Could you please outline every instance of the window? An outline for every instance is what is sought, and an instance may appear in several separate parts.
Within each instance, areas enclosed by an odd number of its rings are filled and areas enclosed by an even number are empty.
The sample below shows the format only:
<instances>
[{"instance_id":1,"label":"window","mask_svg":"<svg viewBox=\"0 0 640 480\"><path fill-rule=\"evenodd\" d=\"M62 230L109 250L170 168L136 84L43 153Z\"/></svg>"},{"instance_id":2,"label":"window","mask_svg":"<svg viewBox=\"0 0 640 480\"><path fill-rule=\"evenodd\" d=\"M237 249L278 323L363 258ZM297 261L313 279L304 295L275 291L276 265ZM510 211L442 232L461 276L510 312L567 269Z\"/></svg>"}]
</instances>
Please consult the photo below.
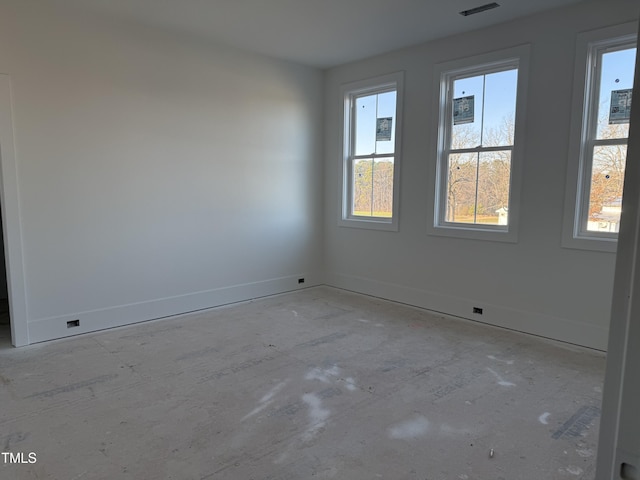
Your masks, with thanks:
<instances>
[{"instance_id":1,"label":"window","mask_svg":"<svg viewBox=\"0 0 640 480\"><path fill-rule=\"evenodd\" d=\"M522 116L524 90L523 65L528 53L527 46L437 66L439 101L437 166L434 216L430 233L480 239L516 241L517 202L520 169L517 134Z\"/></svg>"},{"instance_id":2,"label":"window","mask_svg":"<svg viewBox=\"0 0 640 480\"><path fill-rule=\"evenodd\" d=\"M398 73L350 84L343 86L344 110L344 141L341 225L390 230L397 230L398 220L398 196L401 119L402 73Z\"/></svg>"},{"instance_id":3,"label":"window","mask_svg":"<svg viewBox=\"0 0 640 480\"><path fill-rule=\"evenodd\" d=\"M605 38L596 37L613 33L611 29L606 30L582 35L578 41L578 54L581 58L576 63L576 94L574 98L574 115L572 127L571 154L578 161L570 162L569 181L573 184L568 189L567 205L571 206L566 216L563 246L610 251L615 251L621 211L626 158L626 152L636 52L636 33Z\"/></svg>"}]
</instances>

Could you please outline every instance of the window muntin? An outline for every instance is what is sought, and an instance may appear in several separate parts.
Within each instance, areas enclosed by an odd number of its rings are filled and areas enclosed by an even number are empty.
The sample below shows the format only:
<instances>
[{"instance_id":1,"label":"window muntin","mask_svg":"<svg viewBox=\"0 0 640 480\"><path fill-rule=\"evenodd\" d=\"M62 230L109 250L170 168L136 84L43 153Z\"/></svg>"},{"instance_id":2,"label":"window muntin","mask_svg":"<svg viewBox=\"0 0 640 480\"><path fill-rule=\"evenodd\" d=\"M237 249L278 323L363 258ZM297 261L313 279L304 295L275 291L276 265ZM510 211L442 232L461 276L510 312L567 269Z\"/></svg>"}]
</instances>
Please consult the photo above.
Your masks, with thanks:
<instances>
[{"instance_id":1,"label":"window muntin","mask_svg":"<svg viewBox=\"0 0 640 480\"><path fill-rule=\"evenodd\" d=\"M631 103L630 91L633 85L636 51L635 42L623 38L590 44L588 52L586 92L587 101L585 108L582 145L580 155L580 167L583 173L578 190L578 198L576 216L578 220L574 233L575 237L609 240L617 239L621 210L626 157L626 148L629 129L628 111Z\"/></svg>"},{"instance_id":2,"label":"window muntin","mask_svg":"<svg viewBox=\"0 0 640 480\"><path fill-rule=\"evenodd\" d=\"M441 89L445 93L440 122L442 144L438 151L439 183L437 189L440 195L436 217L436 226L501 231L508 231L509 221L509 207L511 199L512 155L514 147L519 60L512 60L477 66L460 71L444 72L441 78Z\"/></svg>"},{"instance_id":3,"label":"window muntin","mask_svg":"<svg viewBox=\"0 0 640 480\"><path fill-rule=\"evenodd\" d=\"M353 84L343 87L345 106L345 123L343 189L341 225L397 230L398 175L399 139L397 134L400 128L400 99L402 74L393 74L387 76Z\"/></svg>"}]
</instances>

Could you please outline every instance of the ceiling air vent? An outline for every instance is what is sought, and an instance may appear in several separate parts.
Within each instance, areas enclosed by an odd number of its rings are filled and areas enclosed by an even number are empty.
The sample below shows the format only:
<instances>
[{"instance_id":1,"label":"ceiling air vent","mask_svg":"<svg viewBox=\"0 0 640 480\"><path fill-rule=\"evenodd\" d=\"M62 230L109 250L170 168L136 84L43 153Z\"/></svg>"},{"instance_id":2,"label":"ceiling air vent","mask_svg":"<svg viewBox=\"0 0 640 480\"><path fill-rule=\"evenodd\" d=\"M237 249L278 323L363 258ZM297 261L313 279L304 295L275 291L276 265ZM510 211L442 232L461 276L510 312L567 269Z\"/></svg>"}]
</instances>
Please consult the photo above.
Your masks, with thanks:
<instances>
[{"instance_id":1,"label":"ceiling air vent","mask_svg":"<svg viewBox=\"0 0 640 480\"><path fill-rule=\"evenodd\" d=\"M494 2L493 3L489 3L478 7L467 10L466 10L459 12L462 16L467 16L475 14L496 8L500 6L498 3Z\"/></svg>"}]
</instances>

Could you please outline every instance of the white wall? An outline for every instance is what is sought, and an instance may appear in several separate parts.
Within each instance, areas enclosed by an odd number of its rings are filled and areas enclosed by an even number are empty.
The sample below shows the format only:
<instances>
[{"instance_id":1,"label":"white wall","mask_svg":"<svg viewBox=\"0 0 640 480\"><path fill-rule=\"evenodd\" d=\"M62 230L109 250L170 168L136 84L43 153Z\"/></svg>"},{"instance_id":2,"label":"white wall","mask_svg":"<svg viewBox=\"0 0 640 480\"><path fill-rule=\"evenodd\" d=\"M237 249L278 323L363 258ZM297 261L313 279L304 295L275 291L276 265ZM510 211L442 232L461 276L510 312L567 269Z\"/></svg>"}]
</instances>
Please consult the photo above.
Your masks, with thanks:
<instances>
[{"instance_id":1,"label":"white wall","mask_svg":"<svg viewBox=\"0 0 640 480\"><path fill-rule=\"evenodd\" d=\"M297 278L304 275L306 286L321 282L322 242L322 72L113 20L103 20L54 9L37 0L3 0L0 4L0 72L11 78L15 142L29 343L299 288ZM66 321L80 318L80 328L67 329Z\"/></svg>"},{"instance_id":2,"label":"white wall","mask_svg":"<svg viewBox=\"0 0 640 480\"><path fill-rule=\"evenodd\" d=\"M472 306L484 306L483 321L602 349L606 347L615 255L562 248L560 244L568 146L575 39L578 32L637 19L637 3L631 0L597 1L442 40L329 70L324 76L315 70L118 21L86 17L54 9L41 0L3 0L0 4L0 72L11 78L20 228L26 304L25 331L32 342L193 310L297 288L297 277L305 276L307 286L323 282L470 318ZM428 144L432 128L433 64L530 42L531 66L521 223L517 245L435 237L426 234L427 209L434 208L424 186L433 179L435 146ZM340 158L341 84L399 70L405 70L404 136L399 233L338 227ZM67 330L66 321L79 318L82 326ZM323 125L325 156L324 171L321 161Z\"/></svg>"},{"instance_id":3,"label":"white wall","mask_svg":"<svg viewBox=\"0 0 640 480\"><path fill-rule=\"evenodd\" d=\"M561 248L561 240L576 36L579 32L638 19L638 6L636 1L607 0L582 4L411 48L329 70L325 76L325 261L327 283L443 312L600 349L606 349L615 254ZM438 63L519 45L531 44L531 55L519 241L513 244L429 236L426 232L427 212L433 208L433 198L428 198L426 185L435 179L435 145L428 143L433 129L433 66ZM339 92L340 84L401 70L405 71L403 152L401 179L400 229L398 233L338 227L340 192L341 156L340 133L342 101ZM485 307L482 317L472 315L472 306Z\"/></svg>"}]
</instances>

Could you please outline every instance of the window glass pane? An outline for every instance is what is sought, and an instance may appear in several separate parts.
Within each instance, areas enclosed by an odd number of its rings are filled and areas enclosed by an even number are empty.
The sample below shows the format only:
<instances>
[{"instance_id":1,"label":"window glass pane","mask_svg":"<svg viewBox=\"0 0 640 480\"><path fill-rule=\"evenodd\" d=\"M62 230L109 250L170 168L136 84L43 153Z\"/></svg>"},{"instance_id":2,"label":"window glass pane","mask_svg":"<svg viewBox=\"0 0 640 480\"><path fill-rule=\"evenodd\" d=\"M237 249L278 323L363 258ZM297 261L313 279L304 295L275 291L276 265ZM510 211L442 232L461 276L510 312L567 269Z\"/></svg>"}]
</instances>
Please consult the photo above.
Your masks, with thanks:
<instances>
[{"instance_id":1,"label":"window glass pane","mask_svg":"<svg viewBox=\"0 0 640 480\"><path fill-rule=\"evenodd\" d=\"M372 200L373 184L372 179L373 159L367 159L365 160L353 160L352 213L355 216L372 216Z\"/></svg>"},{"instance_id":2,"label":"window glass pane","mask_svg":"<svg viewBox=\"0 0 640 480\"><path fill-rule=\"evenodd\" d=\"M477 214L476 223L499 225L508 225L508 212L510 188L511 162L511 151L507 151L486 152L480 153L479 159Z\"/></svg>"},{"instance_id":3,"label":"window glass pane","mask_svg":"<svg viewBox=\"0 0 640 480\"><path fill-rule=\"evenodd\" d=\"M365 155L393 153L395 144L396 106L396 91L391 91L382 93L357 97L355 104L355 156Z\"/></svg>"},{"instance_id":4,"label":"window glass pane","mask_svg":"<svg viewBox=\"0 0 640 480\"><path fill-rule=\"evenodd\" d=\"M376 103L377 95L370 95L356 98L355 113L355 155L369 155L375 152L376 108Z\"/></svg>"},{"instance_id":5,"label":"window glass pane","mask_svg":"<svg viewBox=\"0 0 640 480\"><path fill-rule=\"evenodd\" d=\"M505 151L459 154L451 154L449 158L447 186L447 200L446 221L460 223L499 225L508 225L508 211L510 188L511 162L511 151Z\"/></svg>"},{"instance_id":6,"label":"window glass pane","mask_svg":"<svg viewBox=\"0 0 640 480\"><path fill-rule=\"evenodd\" d=\"M513 145L517 86L517 69L503 71L454 80L453 89L451 149L473 148L481 145L487 147Z\"/></svg>"},{"instance_id":7,"label":"window glass pane","mask_svg":"<svg viewBox=\"0 0 640 480\"><path fill-rule=\"evenodd\" d=\"M517 89L517 69L503 71L486 75L485 95L482 135L482 143L483 147L504 146L513 146Z\"/></svg>"},{"instance_id":8,"label":"window glass pane","mask_svg":"<svg viewBox=\"0 0 640 480\"><path fill-rule=\"evenodd\" d=\"M378 109L377 113L378 123L376 127L377 136L376 149L376 154L383 154L394 153L395 140L396 110L396 91L390 91L378 95ZM386 134L384 129L379 129L380 125L385 126L389 129Z\"/></svg>"},{"instance_id":9,"label":"window glass pane","mask_svg":"<svg viewBox=\"0 0 640 480\"><path fill-rule=\"evenodd\" d=\"M589 196L589 205L587 231L618 232L621 209L627 148L625 144L609 146L596 146L594 149L591 180Z\"/></svg>"},{"instance_id":10,"label":"window glass pane","mask_svg":"<svg viewBox=\"0 0 640 480\"><path fill-rule=\"evenodd\" d=\"M373 167L373 215L376 217L392 217L393 197L394 158L384 158L375 160Z\"/></svg>"},{"instance_id":11,"label":"window glass pane","mask_svg":"<svg viewBox=\"0 0 640 480\"><path fill-rule=\"evenodd\" d=\"M463 154L450 154L448 164L446 208L445 218L447 222L468 223L475 223L475 211L476 197L478 154L474 153L467 153Z\"/></svg>"},{"instance_id":12,"label":"window glass pane","mask_svg":"<svg viewBox=\"0 0 640 480\"><path fill-rule=\"evenodd\" d=\"M630 102L628 91L633 88L636 48L627 49L605 53L601 56L600 88L598 93L597 122L597 139L618 138L628 138L629 125L628 116L624 113L629 111L627 107ZM615 103L611 105L612 97Z\"/></svg>"},{"instance_id":13,"label":"window glass pane","mask_svg":"<svg viewBox=\"0 0 640 480\"><path fill-rule=\"evenodd\" d=\"M451 149L474 148L481 144L481 134L482 130L481 119L484 98L483 93L484 75L453 80L453 105L452 112Z\"/></svg>"},{"instance_id":14,"label":"window glass pane","mask_svg":"<svg viewBox=\"0 0 640 480\"><path fill-rule=\"evenodd\" d=\"M361 159L353 161L353 201L352 212L353 216L384 217L392 217L393 197L394 157L389 157L374 159Z\"/></svg>"}]
</instances>

